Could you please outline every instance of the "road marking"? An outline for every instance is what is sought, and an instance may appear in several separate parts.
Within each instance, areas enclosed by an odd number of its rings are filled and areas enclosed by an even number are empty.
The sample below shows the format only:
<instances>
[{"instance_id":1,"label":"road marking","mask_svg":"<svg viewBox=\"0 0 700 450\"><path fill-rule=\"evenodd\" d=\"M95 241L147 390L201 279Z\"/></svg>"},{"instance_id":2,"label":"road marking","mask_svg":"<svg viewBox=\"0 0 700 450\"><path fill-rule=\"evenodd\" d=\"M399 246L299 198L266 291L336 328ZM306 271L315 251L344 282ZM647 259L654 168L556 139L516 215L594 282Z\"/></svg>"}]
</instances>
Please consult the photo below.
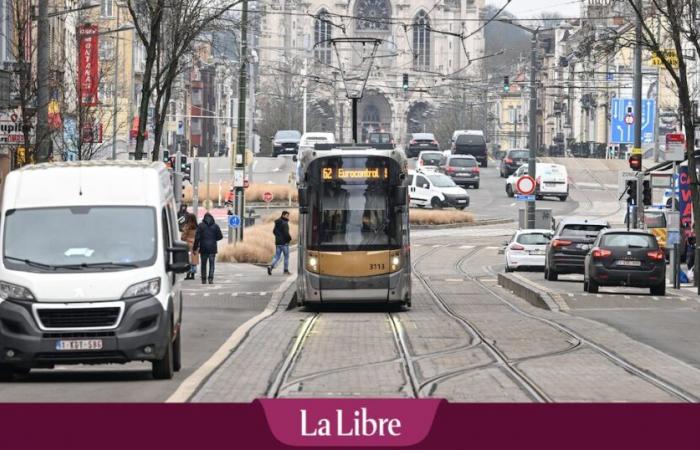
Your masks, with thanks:
<instances>
[{"instance_id":1,"label":"road marking","mask_svg":"<svg viewBox=\"0 0 700 450\"><path fill-rule=\"evenodd\" d=\"M444 246L440 244L435 244L437 245L433 245L432 248L440 248Z\"/></svg>"},{"instance_id":2,"label":"road marking","mask_svg":"<svg viewBox=\"0 0 700 450\"><path fill-rule=\"evenodd\" d=\"M656 296L652 296L652 300L657 301L661 300Z\"/></svg>"},{"instance_id":3,"label":"road marking","mask_svg":"<svg viewBox=\"0 0 700 450\"><path fill-rule=\"evenodd\" d=\"M568 293L568 296L573 298L574 296L574 294L572 293Z\"/></svg>"},{"instance_id":4,"label":"road marking","mask_svg":"<svg viewBox=\"0 0 700 450\"><path fill-rule=\"evenodd\" d=\"M517 202L513 202L515 203L511 203L510 206L511 207L513 207L517 205Z\"/></svg>"},{"instance_id":5,"label":"road marking","mask_svg":"<svg viewBox=\"0 0 700 450\"><path fill-rule=\"evenodd\" d=\"M688 300L688 298L686 297L680 297L680 301L683 302L687 302Z\"/></svg>"},{"instance_id":6,"label":"road marking","mask_svg":"<svg viewBox=\"0 0 700 450\"><path fill-rule=\"evenodd\" d=\"M239 295L238 292L235 292L230 295L233 297L237 297Z\"/></svg>"},{"instance_id":7,"label":"road marking","mask_svg":"<svg viewBox=\"0 0 700 450\"><path fill-rule=\"evenodd\" d=\"M501 248L502 247L494 246L490 246L488 247L484 247L488 250L496 250Z\"/></svg>"},{"instance_id":8,"label":"road marking","mask_svg":"<svg viewBox=\"0 0 700 450\"><path fill-rule=\"evenodd\" d=\"M460 279L462 278L458 279L446 279L443 281L448 282L456 283L454 282L460 282L460 283L464 281L464 279Z\"/></svg>"},{"instance_id":9,"label":"road marking","mask_svg":"<svg viewBox=\"0 0 700 450\"><path fill-rule=\"evenodd\" d=\"M626 300L631 300L631 297L629 295L625 295L624 298Z\"/></svg>"},{"instance_id":10,"label":"road marking","mask_svg":"<svg viewBox=\"0 0 700 450\"><path fill-rule=\"evenodd\" d=\"M260 292L259 294L260 296L264 296L267 295L267 292Z\"/></svg>"},{"instance_id":11,"label":"road marking","mask_svg":"<svg viewBox=\"0 0 700 450\"><path fill-rule=\"evenodd\" d=\"M602 298L604 297L600 294L597 294L596 297L598 298Z\"/></svg>"},{"instance_id":12,"label":"road marking","mask_svg":"<svg viewBox=\"0 0 700 450\"><path fill-rule=\"evenodd\" d=\"M187 402L196 391L199 386L230 356L232 352L244 339L252 328L275 312L282 297L291 284L295 282L298 274L294 274L283 282L274 292L265 310L250 319L236 329L227 340L214 354L191 375L183 381L177 389L166 401L166 403L182 403Z\"/></svg>"},{"instance_id":13,"label":"road marking","mask_svg":"<svg viewBox=\"0 0 700 450\"><path fill-rule=\"evenodd\" d=\"M475 248L475 246L469 245L464 245L459 248L461 249L471 249Z\"/></svg>"}]
</instances>

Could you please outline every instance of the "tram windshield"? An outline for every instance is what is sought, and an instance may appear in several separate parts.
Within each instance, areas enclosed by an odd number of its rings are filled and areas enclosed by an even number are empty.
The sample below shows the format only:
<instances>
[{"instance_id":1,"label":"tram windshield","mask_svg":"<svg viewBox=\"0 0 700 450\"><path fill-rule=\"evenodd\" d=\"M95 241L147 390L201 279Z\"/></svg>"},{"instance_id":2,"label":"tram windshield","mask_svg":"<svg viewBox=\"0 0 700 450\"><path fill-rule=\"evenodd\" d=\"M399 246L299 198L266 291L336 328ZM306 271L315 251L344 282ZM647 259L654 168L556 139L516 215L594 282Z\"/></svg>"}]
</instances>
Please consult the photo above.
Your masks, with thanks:
<instances>
[{"instance_id":1,"label":"tram windshield","mask_svg":"<svg viewBox=\"0 0 700 450\"><path fill-rule=\"evenodd\" d=\"M400 238L400 219L395 216L393 207L390 203L391 195L390 170L386 161L373 158L354 158L341 158L334 164L325 164L321 169L321 182L316 193L318 201L312 208L313 220L311 230L310 247L320 250L333 251L356 251L398 248Z\"/></svg>"}]
</instances>

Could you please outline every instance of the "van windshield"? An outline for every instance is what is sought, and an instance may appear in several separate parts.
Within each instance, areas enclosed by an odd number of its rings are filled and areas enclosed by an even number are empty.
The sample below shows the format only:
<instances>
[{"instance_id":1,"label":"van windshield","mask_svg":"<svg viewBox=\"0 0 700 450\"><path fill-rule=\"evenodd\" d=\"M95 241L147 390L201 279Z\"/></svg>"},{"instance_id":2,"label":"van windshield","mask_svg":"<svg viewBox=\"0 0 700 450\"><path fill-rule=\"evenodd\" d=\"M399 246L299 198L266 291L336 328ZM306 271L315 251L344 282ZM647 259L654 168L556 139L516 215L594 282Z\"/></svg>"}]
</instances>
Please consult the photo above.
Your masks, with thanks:
<instances>
[{"instance_id":1,"label":"van windshield","mask_svg":"<svg viewBox=\"0 0 700 450\"><path fill-rule=\"evenodd\" d=\"M37 272L94 271L111 271L150 266L155 262L157 254L156 223L155 209L150 207L92 206L40 208L8 210L4 225L3 262L7 268L14 270Z\"/></svg>"}]
</instances>

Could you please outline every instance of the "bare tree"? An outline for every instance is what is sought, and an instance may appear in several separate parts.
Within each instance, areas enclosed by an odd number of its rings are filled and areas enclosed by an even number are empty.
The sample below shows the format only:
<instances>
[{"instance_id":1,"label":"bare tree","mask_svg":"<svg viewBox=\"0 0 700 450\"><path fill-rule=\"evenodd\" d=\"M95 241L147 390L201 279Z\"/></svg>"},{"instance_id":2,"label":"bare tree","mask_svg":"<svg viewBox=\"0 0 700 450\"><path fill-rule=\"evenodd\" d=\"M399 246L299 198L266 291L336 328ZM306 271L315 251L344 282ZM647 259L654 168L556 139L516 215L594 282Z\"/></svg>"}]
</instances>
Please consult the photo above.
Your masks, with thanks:
<instances>
[{"instance_id":1,"label":"bare tree","mask_svg":"<svg viewBox=\"0 0 700 450\"><path fill-rule=\"evenodd\" d=\"M226 2L213 2L209 0L153 0L149 1L127 0L127 6L138 37L145 49L145 67L139 109L139 125L136 139L135 158L142 159L145 140L146 122L149 106L153 105L156 109L154 128L155 143L152 158L157 161L159 147L162 136L167 106L172 95L172 85L180 71L186 55L192 52L193 46L198 39L220 26L225 15L239 4L241 0L230 0Z\"/></svg>"}]
</instances>

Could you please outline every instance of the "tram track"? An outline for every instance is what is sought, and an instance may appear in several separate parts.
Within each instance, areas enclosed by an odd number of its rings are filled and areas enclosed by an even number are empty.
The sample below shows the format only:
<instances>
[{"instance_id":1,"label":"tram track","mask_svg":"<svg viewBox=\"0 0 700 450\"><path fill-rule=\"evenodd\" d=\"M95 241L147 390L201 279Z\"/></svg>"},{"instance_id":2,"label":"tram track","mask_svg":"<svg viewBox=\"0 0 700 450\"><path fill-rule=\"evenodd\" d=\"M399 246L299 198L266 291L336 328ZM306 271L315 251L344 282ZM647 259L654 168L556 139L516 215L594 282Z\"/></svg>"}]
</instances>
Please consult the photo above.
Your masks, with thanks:
<instances>
[{"instance_id":1,"label":"tram track","mask_svg":"<svg viewBox=\"0 0 700 450\"><path fill-rule=\"evenodd\" d=\"M628 361L601 345L596 343L556 321L528 313L498 293L479 278L466 272L462 266L471 257L468 253L458 261L456 265L458 271L478 285L516 313L526 318L538 321L549 326L579 342L577 347L590 349L630 374L634 375L666 393L684 402L697 403L700 399L681 388L667 381ZM487 272L496 273L492 266L487 266ZM553 356L555 355L543 355L539 357Z\"/></svg>"}]
</instances>

